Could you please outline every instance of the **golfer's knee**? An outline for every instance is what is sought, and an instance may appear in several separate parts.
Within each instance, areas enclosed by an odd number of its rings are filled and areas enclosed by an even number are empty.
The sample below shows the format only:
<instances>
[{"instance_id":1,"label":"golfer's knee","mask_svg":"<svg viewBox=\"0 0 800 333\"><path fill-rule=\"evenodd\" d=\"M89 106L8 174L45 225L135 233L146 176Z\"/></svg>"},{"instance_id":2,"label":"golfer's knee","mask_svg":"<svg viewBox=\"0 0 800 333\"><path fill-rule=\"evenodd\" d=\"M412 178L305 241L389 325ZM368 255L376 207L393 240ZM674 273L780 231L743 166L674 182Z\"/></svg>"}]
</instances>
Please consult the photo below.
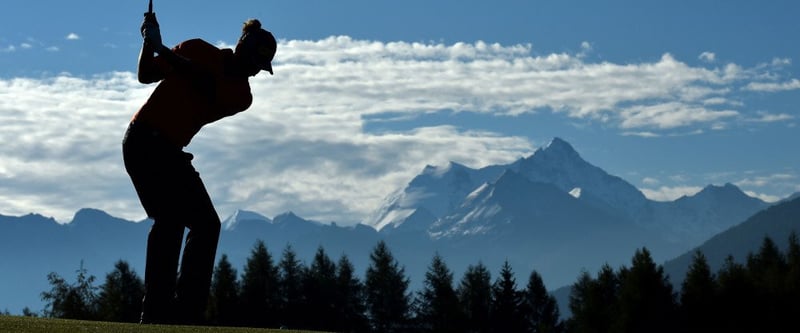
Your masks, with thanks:
<instances>
[{"instance_id":1,"label":"golfer's knee","mask_svg":"<svg viewBox=\"0 0 800 333\"><path fill-rule=\"evenodd\" d=\"M194 231L211 236L219 236L221 229L221 221L215 214L212 218L208 216L195 218L189 226Z\"/></svg>"},{"instance_id":2,"label":"golfer's knee","mask_svg":"<svg viewBox=\"0 0 800 333\"><path fill-rule=\"evenodd\" d=\"M219 236L219 235L221 231L221 221L217 218L210 222L209 229L209 233Z\"/></svg>"}]
</instances>

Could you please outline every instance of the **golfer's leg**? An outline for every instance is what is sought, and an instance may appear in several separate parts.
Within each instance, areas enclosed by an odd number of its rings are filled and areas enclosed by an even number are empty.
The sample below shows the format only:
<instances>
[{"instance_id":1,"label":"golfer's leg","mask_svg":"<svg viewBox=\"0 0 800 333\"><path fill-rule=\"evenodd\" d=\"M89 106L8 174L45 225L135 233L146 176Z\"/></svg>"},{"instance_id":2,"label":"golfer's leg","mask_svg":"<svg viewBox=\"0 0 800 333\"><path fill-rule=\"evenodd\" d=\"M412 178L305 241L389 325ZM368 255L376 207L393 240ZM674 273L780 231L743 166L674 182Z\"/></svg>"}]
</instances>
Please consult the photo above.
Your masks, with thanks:
<instances>
[{"instance_id":1,"label":"golfer's leg","mask_svg":"<svg viewBox=\"0 0 800 333\"><path fill-rule=\"evenodd\" d=\"M207 302L214 264L221 223L208 194L198 174L194 171L186 188L185 198L192 212L187 215L187 225L189 229L183 255L177 289L178 302L183 313L183 320L188 323L197 323L202 322Z\"/></svg>"},{"instance_id":2,"label":"golfer's leg","mask_svg":"<svg viewBox=\"0 0 800 333\"><path fill-rule=\"evenodd\" d=\"M142 323L168 323L174 321L174 305L176 282L181 243L183 236L184 227L177 221L172 221L168 218L158 218L152 227L148 235L145 274L145 296L143 302Z\"/></svg>"},{"instance_id":3,"label":"golfer's leg","mask_svg":"<svg viewBox=\"0 0 800 333\"><path fill-rule=\"evenodd\" d=\"M176 195L183 184L176 180L184 164L183 153L166 142L149 128L131 124L123 141L123 156L126 170L129 174L142 204L149 217L154 219L147 241L145 276L145 295L142 305L142 323L175 323L175 293L178 264L184 228L183 220L179 210L175 209Z\"/></svg>"}]
</instances>

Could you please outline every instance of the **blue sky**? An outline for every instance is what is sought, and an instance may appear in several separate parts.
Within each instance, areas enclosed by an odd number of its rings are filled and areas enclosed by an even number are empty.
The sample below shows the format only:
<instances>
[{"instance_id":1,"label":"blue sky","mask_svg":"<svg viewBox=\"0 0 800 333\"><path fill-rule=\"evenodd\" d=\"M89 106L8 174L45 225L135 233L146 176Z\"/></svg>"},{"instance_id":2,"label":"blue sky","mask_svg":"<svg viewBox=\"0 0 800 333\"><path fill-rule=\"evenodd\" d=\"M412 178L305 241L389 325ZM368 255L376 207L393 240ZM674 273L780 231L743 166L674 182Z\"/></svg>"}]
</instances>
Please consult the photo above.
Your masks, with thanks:
<instances>
[{"instance_id":1,"label":"blue sky","mask_svg":"<svg viewBox=\"0 0 800 333\"><path fill-rule=\"evenodd\" d=\"M772 202L800 190L799 138L800 75L796 69L800 51L797 1L415 1L204 1L154 1L165 44L198 37L225 48L235 43L242 21L255 16L280 39L273 77L263 73L251 80L256 101L250 111L205 127L189 148L223 218L238 209L254 210L270 217L288 211L324 222L357 223L377 207L387 194L402 187L427 164L442 165L452 160L473 167L509 162L532 153L557 135L571 143L586 160L632 183L654 200L670 200L699 191L708 184L734 183L750 194ZM66 222L81 207L101 208L116 216L137 220L145 217L122 166L119 143L128 120L154 87L136 83L134 73L141 40L137 32L147 1L53 0L8 0L0 18L0 215L19 215L34 211Z\"/></svg>"}]
</instances>

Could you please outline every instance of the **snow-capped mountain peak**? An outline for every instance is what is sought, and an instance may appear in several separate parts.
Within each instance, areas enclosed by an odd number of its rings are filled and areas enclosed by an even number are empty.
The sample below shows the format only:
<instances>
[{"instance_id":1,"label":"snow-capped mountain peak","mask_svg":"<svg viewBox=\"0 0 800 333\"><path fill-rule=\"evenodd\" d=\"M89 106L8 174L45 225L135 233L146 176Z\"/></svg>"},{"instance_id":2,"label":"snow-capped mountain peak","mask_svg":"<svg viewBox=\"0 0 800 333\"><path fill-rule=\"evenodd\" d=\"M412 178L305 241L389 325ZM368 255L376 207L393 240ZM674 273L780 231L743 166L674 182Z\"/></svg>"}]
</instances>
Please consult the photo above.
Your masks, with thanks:
<instances>
[{"instance_id":1,"label":"snow-capped mountain peak","mask_svg":"<svg viewBox=\"0 0 800 333\"><path fill-rule=\"evenodd\" d=\"M640 191L620 178L613 176L583 160L571 144L557 137L527 158L522 158L511 164L487 166L481 169L473 169L454 162L442 167L428 165L404 188L387 197L382 206L363 222L379 231L389 226L397 227L412 215L418 208L422 208L438 219L451 215L467 201L474 200L482 185L486 183L494 184L494 187L510 187L523 192L527 182L551 184L558 188L565 194L570 194L575 198L588 198L599 202L598 204L619 207L626 207L626 211L634 211L644 204L646 199ZM509 194L515 191L502 191Z\"/></svg>"},{"instance_id":2,"label":"snow-capped mountain peak","mask_svg":"<svg viewBox=\"0 0 800 333\"><path fill-rule=\"evenodd\" d=\"M420 175L425 175L434 178L440 178L444 176L451 171L455 171L460 170L467 169L469 168L465 166L456 162L450 161L446 166L440 167L432 165L426 165Z\"/></svg>"},{"instance_id":3,"label":"snow-capped mountain peak","mask_svg":"<svg viewBox=\"0 0 800 333\"><path fill-rule=\"evenodd\" d=\"M660 231L668 242L685 240L687 234L704 237L730 226L765 206L764 202L748 196L733 184L710 186L691 197L685 197L669 203L651 202L633 185L584 160L571 144L560 138L555 138L531 155L509 164L488 166L481 169L474 169L452 162L442 167L428 165L407 186L388 196L381 207L363 223L384 233L406 230L425 230L433 239L458 235L474 235L494 232L500 226L516 220L519 226L526 225L522 221L536 221L537 228L547 227L557 231L556 225L548 222L569 221L577 225L592 220L603 220L610 226L612 221L626 221L635 226Z\"/></svg>"},{"instance_id":4,"label":"snow-capped mountain peak","mask_svg":"<svg viewBox=\"0 0 800 333\"><path fill-rule=\"evenodd\" d=\"M557 156L562 157L565 159L571 159L573 160L578 159L583 160L573 147L573 146L561 138L555 137L545 146L538 151L542 154L546 154L552 156Z\"/></svg>"},{"instance_id":5,"label":"snow-capped mountain peak","mask_svg":"<svg viewBox=\"0 0 800 333\"><path fill-rule=\"evenodd\" d=\"M459 206L461 201L482 182L481 175L475 170L458 163L452 162L443 167L438 167L429 165L424 168L421 173L412 179L405 188L388 196L380 208L362 223L380 231L388 227L397 228L422 207L426 211L422 215L427 218L431 216L435 218L441 217Z\"/></svg>"},{"instance_id":6,"label":"snow-capped mountain peak","mask_svg":"<svg viewBox=\"0 0 800 333\"><path fill-rule=\"evenodd\" d=\"M231 230L235 229L238 224L243 221L262 221L266 223L270 223L272 221L270 219L258 213L250 211L244 210L238 210L222 221L222 230Z\"/></svg>"},{"instance_id":7,"label":"snow-capped mountain peak","mask_svg":"<svg viewBox=\"0 0 800 333\"><path fill-rule=\"evenodd\" d=\"M607 205L622 208L627 212L632 213L641 209L646 203L646 198L637 188L618 177L609 174L604 170L585 161L569 143L559 138L554 138L549 144L538 150L531 156L516 163L519 173L533 181L553 184L565 192L570 193L578 187L580 191L580 197L585 198L590 197L601 205Z\"/></svg>"}]
</instances>

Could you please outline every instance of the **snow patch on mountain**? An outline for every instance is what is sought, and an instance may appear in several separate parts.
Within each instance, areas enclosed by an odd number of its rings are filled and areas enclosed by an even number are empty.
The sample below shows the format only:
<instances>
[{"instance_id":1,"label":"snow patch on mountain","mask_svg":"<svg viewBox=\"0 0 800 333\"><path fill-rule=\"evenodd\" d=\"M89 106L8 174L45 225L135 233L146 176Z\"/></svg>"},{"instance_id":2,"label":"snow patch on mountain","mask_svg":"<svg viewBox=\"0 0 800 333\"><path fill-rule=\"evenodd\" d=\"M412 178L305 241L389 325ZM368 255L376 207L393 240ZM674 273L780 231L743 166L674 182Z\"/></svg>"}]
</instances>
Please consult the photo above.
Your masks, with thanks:
<instances>
[{"instance_id":1,"label":"snow patch on mountain","mask_svg":"<svg viewBox=\"0 0 800 333\"><path fill-rule=\"evenodd\" d=\"M522 223L537 222L544 224L551 224L555 222L550 216L558 215L560 210L575 210L571 206L578 204L575 199L552 185L532 182L513 170L507 170L496 182L482 185L479 189L470 194L461 206L454 213L439 220L430 228L430 234L433 238L450 237L459 235L466 236L492 232L507 224L514 223L518 224L515 229L524 228Z\"/></svg>"},{"instance_id":2,"label":"snow patch on mountain","mask_svg":"<svg viewBox=\"0 0 800 333\"><path fill-rule=\"evenodd\" d=\"M518 171L532 181L554 184L565 192L569 192L576 188L581 188L581 194L591 193L592 197L607 205L623 209L631 218L635 218L648 201L642 192L632 185L620 178L609 174L600 168L585 161L569 143L559 138L554 138L548 145L536 151L533 155L518 162Z\"/></svg>"},{"instance_id":3,"label":"snow patch on mountain","mask_svg":"<svg viewBox=\"0 0 800 333\"><path fill-rule=\"evenodd\" d=\"M250 211L244 210L238 210L222 221L222 230L233 230L243 221L254 221L267 223L271 223L270 219L258 213Z\"/></svg>"},{"instance_id":4,"label":"snow patch on mountain","mask_svg":"<svg viewBox=\"0 0 800 333\"><path fill-rule=\"evenodd\" d=\"M420 174L410 181L406 187L388 196L379 209L378 209L362 223L381 231L389 227L396 228L403 223L419 209L424 209L428 213L437 218L443 217L458 207L466 196L474 190L476 186L484 182L488 181L487 177L493 177L493 170L475 170L455 162L451 162L444 167L426 166Z\"/></svg>"}]
</instances>

